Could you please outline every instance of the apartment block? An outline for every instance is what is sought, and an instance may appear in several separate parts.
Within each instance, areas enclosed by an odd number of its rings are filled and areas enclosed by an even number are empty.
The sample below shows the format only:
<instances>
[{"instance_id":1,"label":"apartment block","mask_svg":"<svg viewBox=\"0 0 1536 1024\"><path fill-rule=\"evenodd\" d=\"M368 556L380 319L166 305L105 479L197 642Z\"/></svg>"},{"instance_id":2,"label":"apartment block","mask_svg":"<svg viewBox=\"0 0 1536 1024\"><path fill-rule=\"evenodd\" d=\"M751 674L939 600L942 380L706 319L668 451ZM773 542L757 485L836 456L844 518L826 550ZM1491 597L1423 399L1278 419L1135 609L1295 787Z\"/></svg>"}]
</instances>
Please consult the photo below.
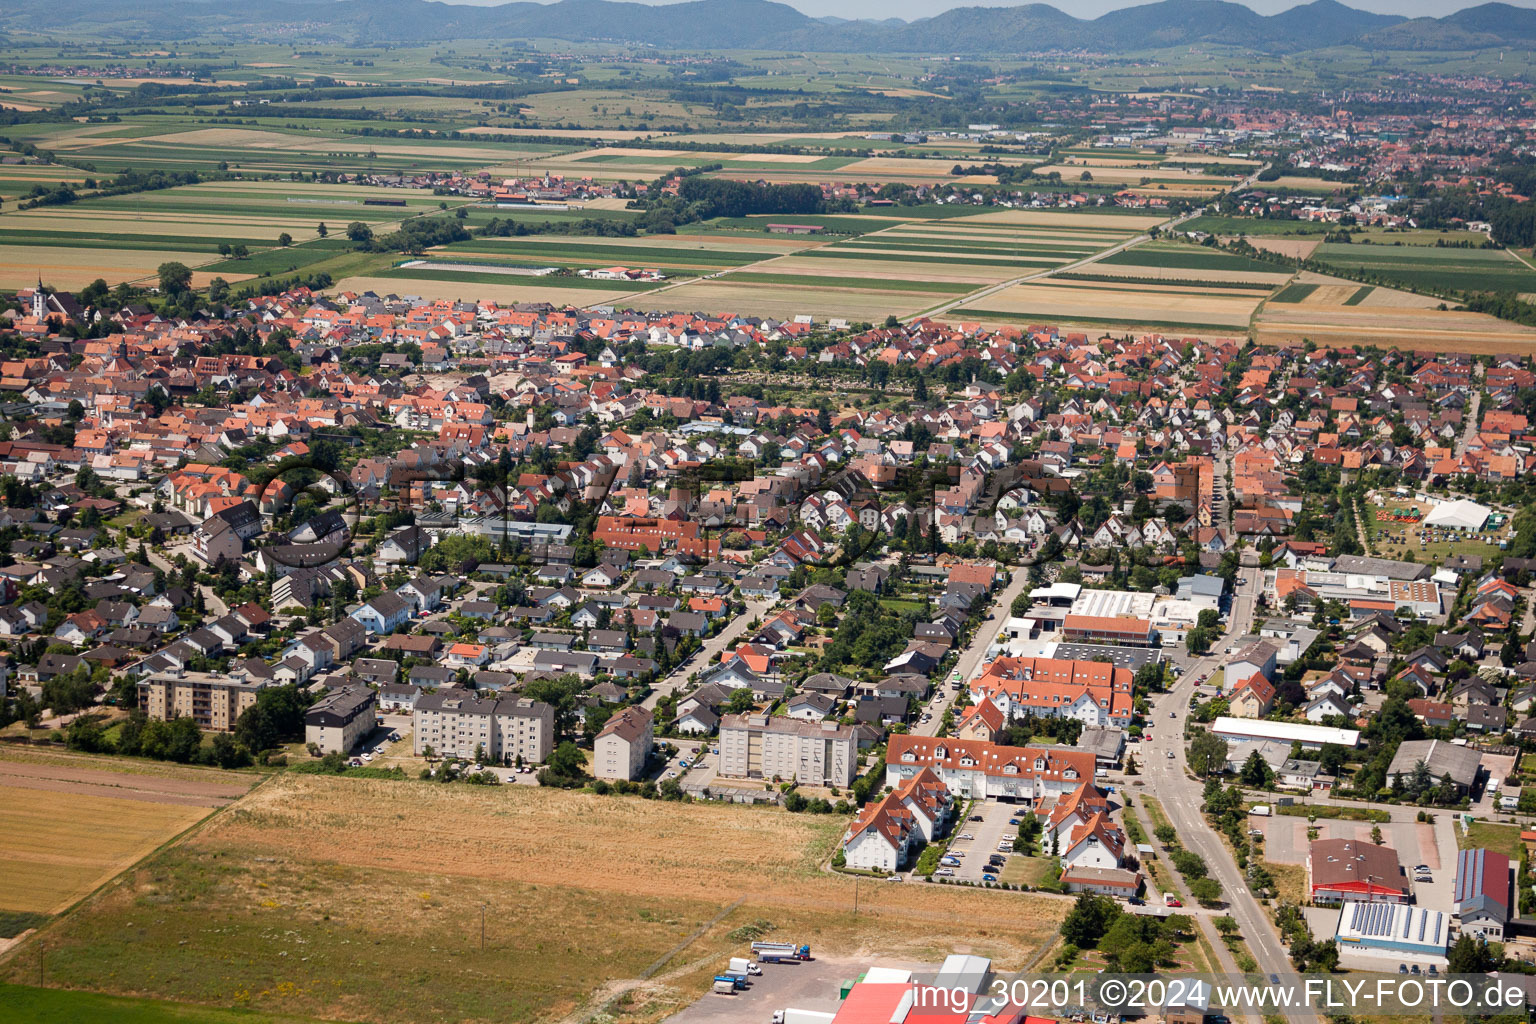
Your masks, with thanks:
<instances>
[{"instance_id":1,"label":"apartment block","mask_svg":"<svg viewBox=\"0 0 1536 1024\"><path fill-rule=\"evenodd\" d=\"M332 691L308 709L305 715L305 742L316 744L322 755L334 752L349 754L357 743L377 727L377 693L371 687L360 685Z\"/></svg>"},{"instance_id":2,"label":"apartment block","mask_svg":"<svg viewBox=\"0 0 1536 1024\"><path fill-rule=\"evenodd\" d=\"M201 729L228 732L232 730L240 714L247 708L255 704L258 691L271 683L260 681L247 681L209 673L187 672L180 674L154 674L138 683L139 705L150 719L170 721L180 717L191 717Z\"/></svg>"},{"instance_id":3,"label":"apartment block","mask_svg":"<svg viewBox=\"0 0 1536 1024\"><path fill-rule=\"evenodd\" d=\"M421 757L429 746L437 755L473 758L478 748L488 760L503 763L543 763L554 747L554 712L551 705L525 698L483 699L464 689L444 688L433 694L424 694L417 698L413 712L413 750Z\"/></svg>"},{"instance_id":4,"label":"apartment block","mask_svg":"<svg viewBox=\"0 0 1536 1024\"><path fill-rule=\"evenodd\" d=\"M774 718L757 712L724 717L720 723L721 777L791 780L806 785L850 786L854 780L857 768L857 733L853 728L830 722L813 722L784 718Z\"/></svg>"},{"instance_id":5,"label":"apartment block","mask_svg":"<svg viewBox=\"0 0 1536 1024\"><path fill-rule=\"evenodd\" d=\"M637 706L630 706L616 711L594 738L594 774L597 778L635 780L643 774L647 758L654 744L654 719L650 710Z\"/></svg>"}]
</instances>

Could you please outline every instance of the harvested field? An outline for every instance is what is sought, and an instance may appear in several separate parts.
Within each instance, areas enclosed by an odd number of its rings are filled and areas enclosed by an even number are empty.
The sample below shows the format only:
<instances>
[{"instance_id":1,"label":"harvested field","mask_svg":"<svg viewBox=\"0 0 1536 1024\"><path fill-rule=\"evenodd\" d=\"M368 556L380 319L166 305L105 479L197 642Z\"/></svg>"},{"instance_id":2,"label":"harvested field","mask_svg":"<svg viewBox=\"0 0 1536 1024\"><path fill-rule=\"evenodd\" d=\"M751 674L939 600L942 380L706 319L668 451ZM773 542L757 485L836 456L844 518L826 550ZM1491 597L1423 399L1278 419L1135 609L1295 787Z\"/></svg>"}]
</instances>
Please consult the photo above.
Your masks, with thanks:
<instances>
[{"instance_id":1,"label":"harvested field","mask_svg":"<svg viewBox=\"0 0 1536 1024\"><path fill-rule=\"evenodd\" d=\"M9 880L0 892L0 909L56 914L209 813L245 793L256 777L189 768L162 775L113 770L111 758L32 758L20 751L0 759L0 863L0 872Z\"/></svg>"},{"instance_id":2,"label":"harvested field","mask_svg":"<svg viewBox=\"0 0 1536 1024\"><path fill-rule=\"evenodd\" d=\"M1352 303L1346 301L1346 305L1357 305L1363 308L1416 309L1434 309L1441 304L1440 300L1434 297L1389 288L1364 286L1356 288L1356 293L1365 292Z\"/></svg>"},{"instance_id":3,"label":"harvested field","mask_svg":"<svg viewBox=\"0 0 1536 1024\"><path fill-rule=\"evenodd\" d=\"M1254 295L1210 294L1194 289L1180 289L1168 286L1112 286L1090 283L1076 284L1046 281L1018 284L980 300L985 312L1010 315L1028 314L1048 322L1059 321L1070 322L1074 317L1103 322L1155 325L1178 324L1199 327L1245 328L1261 297ZM966 315L981 318L981 310Z\"/></svg>"},{"instance_id":4,"label":"harvested field","mask_svg":"<svg viewBox=\"0 0 1536 1024\"><path fill-rule=\"evenodd\" d=\"M1269 305L1255 322L1255 338L1264 343L1275 344L1309 339L1321 345L1367 345L1407 349L1441 349L1475 354L1508 352L1526 354L1536 352L1536 330L1481 314L1450 310L1402 308L1394 315L1388 306L1365 307L1382 289L1375 289L1360 305L1331 307Z\"/></svg>"},{"instance_id":5,"label":"harvested field","mask_svg":"<svg viewBox=\"0 0 1536 1024\"><path fill-rule=\"evenodd\" d=\"M1321 242L1321 238L1279 238L1255 236L1248 239L1254 248L1293 258L1309 258ZM1222 239L1225 242L1231 241L1231 237Z\"/></svg>"},{"instance_id":6,"label":"harvested field","mask_svg":"<svg viewBox=\"0 0 1536 1024\"><path fill-rule=\"evenodd\" d=\"M722 956L743 951L749 937L795 937L827 956L881 955L924 962L957 949L995 957L1000 968L1016 969L1052 936L1069 903L1035 896L923 885L861 886L858 917L851 915L854 880L819 870L844 825L843 820L730 805L681 804L514 787L488 789L289 775L277 778L181 845L157 857L46 934L54 985L392 1024L447 1020L506 1020L545 1024L620 998L612 1013L634 1024L657 1022L707 989ZM31 965L23 956L4 969L5 980L25 981ZM483 906L486 920L483 954L477 924Z\"/></svg>"},{"instance_id":7,"label":"harvested field","mask_svg":"<svg viewBox=\"0 0 1536 1024\"><path fill-rule=\"evenodd\" d=\"M179 261L191 266L208 261L208 254L192 252L127 250L103 248L72 248L42 245L0 244L0 289L14 289L36 284L39 276L53 287L77 291L100 277L111 286L123 281L136 281L154 274L160 264L169 261Z\"/></svg>"}]
</instances>

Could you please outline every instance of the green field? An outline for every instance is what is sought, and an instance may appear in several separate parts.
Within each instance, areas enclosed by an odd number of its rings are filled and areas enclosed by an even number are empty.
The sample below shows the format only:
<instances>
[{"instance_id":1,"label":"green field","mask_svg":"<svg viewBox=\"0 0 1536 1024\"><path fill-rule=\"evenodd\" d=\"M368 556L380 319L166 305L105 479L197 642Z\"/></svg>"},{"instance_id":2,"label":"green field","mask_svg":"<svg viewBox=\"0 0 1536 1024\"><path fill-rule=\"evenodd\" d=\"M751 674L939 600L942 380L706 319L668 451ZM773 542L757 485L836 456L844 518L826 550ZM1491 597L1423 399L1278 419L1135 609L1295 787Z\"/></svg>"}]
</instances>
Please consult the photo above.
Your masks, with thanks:
<instances>
[{"instance_id":1,"label":"green field","mask_svg":"<svg viewBox=\"0 0 1536 1024\"><path fill-rule=\"evenodd\" d=\"M1280 290L1272 297L1271 301L1277 303L1300 303L1310 296L1319 286L1315 284L1293 283Z\"/></svg>"},{"instance_id":2,"label":"green field","mask_svg":"<svg viewBox=\"0 0 1536 1024\"><path fill-rule=\"evenodd\" d=\"M1185 244L1150 242L1106 257L1099 262L1106 265L1154 267L1176 269L1268 273L1285 273L1273 265L1257 260L1220 251Z\"/></svg>"},{"instance_id":3,"label":"green field","mask_svg":"<svg viewBox=\"0 0 1536 1024\"><path fill-rule=\"evenodd\" d=\"M514 275L467 271L408 268L395 268L377 272L379 277L506 286L524 284L561 289L630 292L642 292L651 290L666 282L615 281L595 280L572 276L527 277Z\"/></svg>"},{"instance_id":4,"label":"green field","mask_svg":"<svg viewBox=\"0 0 1536 1024\"><path fill-rule=\"evenodd\" d=\"M1536 292L1536 271L1505 250L1324 243L1314 253L1312 258L1344 271L1380 278L1387 284L1431 292L1453 291L1497 291Z\"/></svg>"}]
</instances>

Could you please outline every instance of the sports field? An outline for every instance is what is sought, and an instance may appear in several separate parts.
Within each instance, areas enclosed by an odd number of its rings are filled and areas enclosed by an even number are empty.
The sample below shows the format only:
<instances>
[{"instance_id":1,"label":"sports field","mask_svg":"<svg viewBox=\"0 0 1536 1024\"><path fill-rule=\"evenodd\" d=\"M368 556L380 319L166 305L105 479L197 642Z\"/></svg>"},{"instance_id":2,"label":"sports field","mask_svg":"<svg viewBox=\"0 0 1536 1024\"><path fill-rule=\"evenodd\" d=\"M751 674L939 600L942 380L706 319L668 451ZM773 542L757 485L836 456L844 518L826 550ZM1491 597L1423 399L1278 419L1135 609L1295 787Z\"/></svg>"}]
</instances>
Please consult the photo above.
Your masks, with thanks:
<instances>
[{"instance_id":1,"label":"sports field","mask_svg":"<svg viewBox=\"0 0 1536 1024\"><path fill-rule=\"evenodd\" d=\"M853 916L854 880L821 870L845 822L837 819L732 805L678 804L515 787L476 788L284 775L265 785L177 847L162 853L48 932L48 973L53 985L290 1014L402 1022L488 1019L547 1022L618 999L626 1020L657 1021L706 990L723 957L744 952L749 937L793 937L825 955L853 955L873 948L896 959L927 960L963 947L1015 969L1052 937L1067 904L1034 896L921 885L862 885ZM24 956L3 968L4 980L23 984L36 975Z\"/></svg>"}]
</instances>

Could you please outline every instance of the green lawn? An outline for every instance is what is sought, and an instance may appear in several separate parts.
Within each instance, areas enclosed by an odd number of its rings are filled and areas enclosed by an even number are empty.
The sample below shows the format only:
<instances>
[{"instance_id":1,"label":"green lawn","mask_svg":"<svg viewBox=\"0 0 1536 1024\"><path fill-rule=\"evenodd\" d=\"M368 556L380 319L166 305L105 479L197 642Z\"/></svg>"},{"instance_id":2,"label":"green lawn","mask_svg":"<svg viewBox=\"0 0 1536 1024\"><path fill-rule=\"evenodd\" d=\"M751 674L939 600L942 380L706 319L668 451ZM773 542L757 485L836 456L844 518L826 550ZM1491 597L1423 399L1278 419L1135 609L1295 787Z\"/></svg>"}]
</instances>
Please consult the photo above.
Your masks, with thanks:
<instances>
[{"instance_id":1,"label":"green lawn","mask_svg":"<svg viewBox=\"0 0 1536 1024\"><path fill-rule=\"evenodd\" d=\"M250 1011L224 1009L158 1000L108 996L76 991L0 984L0 1019L38 1024L84 1024L109 1021L113 1024L313 1024L315 1018Z\"/></svg>"},{"instance_id":2,"label":"green lawn","mask_svg":"<svg viewBox=\"0 0 1536 1024\"><path fill-rule=\"evenodd\" d=\"M1035 888L1050 879L1055 865L1054 859L1048 856L1026 856L1018 854L1010 854L999 878L1001 882L1014 885L1025 884Z\"/></svg>"},{"instance_id":3,"label":"green lawn","mask_svg":"<svg viewBox=\"0 0 1536 1024\"><path fill-rule=\"evenodd\" d=\"M1504 825L1475 820L1467 831L1463 832L1459 824L1455 825L1459 849L1487 848L1502 853L1517 861L1521 851L1521 828L1517 825Z\"/></svg>"}]
</instances>

